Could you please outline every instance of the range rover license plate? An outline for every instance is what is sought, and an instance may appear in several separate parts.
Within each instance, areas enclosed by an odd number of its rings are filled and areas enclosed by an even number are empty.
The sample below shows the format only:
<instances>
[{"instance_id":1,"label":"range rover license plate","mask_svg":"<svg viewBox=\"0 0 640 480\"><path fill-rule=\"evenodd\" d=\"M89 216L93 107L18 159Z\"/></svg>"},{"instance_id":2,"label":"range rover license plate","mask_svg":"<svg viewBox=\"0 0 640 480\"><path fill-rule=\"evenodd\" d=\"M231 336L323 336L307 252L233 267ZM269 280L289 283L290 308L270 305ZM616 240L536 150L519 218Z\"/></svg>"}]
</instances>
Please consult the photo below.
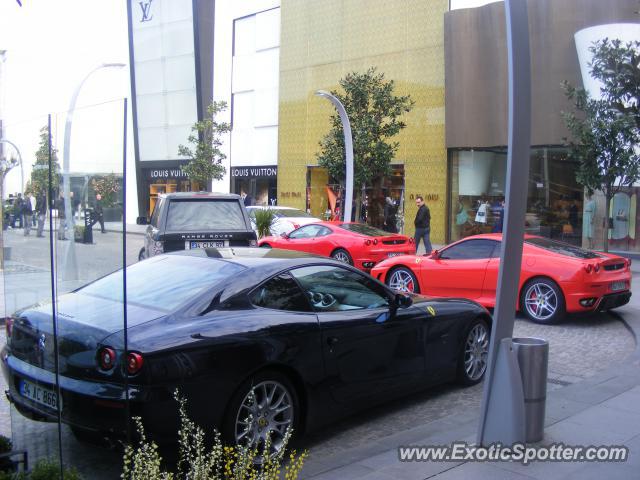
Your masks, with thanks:
<instances>
[{"instance_id":1,"label":"range rover license plate","mask_svg":"<svg viewBox=\"0 0 640 480\"><path fill-rule=\"evenodd\" d=\"M210 248L223 248L229 245L225 241L191 241L187 242L187 249Z\"/></svg>"},{"instance_id":2,"label":"range rover license plate","mask_svg":"<svg viewBox=\"0 0 640 480\"><path fill-rule=\"evenodd\" d=\"M58 402L58 397L55 391L41 386L25 380L20 380L19 385L19 391L22 396L54 410L57 410Z\"/></svg>"}]
</instances>

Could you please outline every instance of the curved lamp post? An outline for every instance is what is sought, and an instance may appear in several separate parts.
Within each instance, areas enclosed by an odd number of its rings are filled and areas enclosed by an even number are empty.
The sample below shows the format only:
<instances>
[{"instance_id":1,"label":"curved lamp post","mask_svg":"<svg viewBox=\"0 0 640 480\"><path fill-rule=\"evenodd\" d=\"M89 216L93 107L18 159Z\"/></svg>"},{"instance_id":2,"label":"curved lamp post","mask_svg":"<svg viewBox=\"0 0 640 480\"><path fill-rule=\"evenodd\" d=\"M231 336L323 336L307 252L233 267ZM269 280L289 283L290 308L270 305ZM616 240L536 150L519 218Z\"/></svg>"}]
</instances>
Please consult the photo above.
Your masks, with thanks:
<instances>
[{"instance_id":1,"label":"curved lamp post","mask_svg":"<svg viewBox=\"0 0 640 480\"><path fill-rule=\"evenodd\" d=\"M319 89L315 94L318 96L328 99L334 106L338 112L343 126L345 151L346 175L345 190L343 206L343 221L347 222L351 221L352 202L353 196L354 166L353 151L352 134L349 120L345 109L340 100L328 92Z\"/></svg>"},{"instance_id":2,"label":"curved lamp post","mask_svg":"<svg viewBox=\"0 0 640 480\"><path fill-rule=\"evenodd\" d=\"M24 194L24 169L21 154L19 148L12 142L6 139L2 138L1 140L0 138L0 143L5 143L11 145L16 151L18 155L18 160L21 170L21 181L20 192ZM16 165L11 165L11 169L12 168Z\"/></svg>"},{"instance_id":3,"label":"curved lamp post","mask_svg":"<svg viewBox=\"0 0 640 480\"><path fill-rule=\"evenodd\" d=\"M87 74L77 86L72 96L67 112L65 125L63 155L63 193L65 205L65 222L70 221L70 235L74 236L74 231L75 221L73 213L70 195L69 163L70 161L70 145L71 129L75 107L82 87L91 75L97 71L104 68L121 68L126 66L126 64L120 63L103 63L92 70ZM73 236L70 240L65 253L65 261L62 276L63 280L78 280L78 271L74 244L75 242ZM64 228L65 224L61 224L58 228Z\"/></svg>"}]
</instances>

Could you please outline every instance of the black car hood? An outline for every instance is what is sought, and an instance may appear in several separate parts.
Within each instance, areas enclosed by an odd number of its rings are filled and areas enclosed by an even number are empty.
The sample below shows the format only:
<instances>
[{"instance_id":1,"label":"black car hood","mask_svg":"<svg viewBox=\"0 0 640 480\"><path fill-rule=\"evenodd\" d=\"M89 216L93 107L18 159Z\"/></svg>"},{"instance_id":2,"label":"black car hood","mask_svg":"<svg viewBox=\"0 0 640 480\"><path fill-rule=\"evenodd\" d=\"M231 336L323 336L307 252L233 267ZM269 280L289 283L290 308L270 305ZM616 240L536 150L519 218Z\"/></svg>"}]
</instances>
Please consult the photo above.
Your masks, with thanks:
<instances>
[{"instance_id":1,"label":"black car hood","mask_svg":"<svg viewBox=\"0 0 640 480\"><path fill-rule=\"evenodd\" d=\"M68 368L94 369L97 347L105 338L124 329L124 308L121 302L76 292L61 296L56 304L57 316L58 359L61 373L72 373ZM50 303L36 305L16 313L10 344L13 355L33 365L52 371L55 365L52 307ZM128 304L128 326L137 326L165 315L167 313L151 308Z\"/></svg>"}]
</instances>

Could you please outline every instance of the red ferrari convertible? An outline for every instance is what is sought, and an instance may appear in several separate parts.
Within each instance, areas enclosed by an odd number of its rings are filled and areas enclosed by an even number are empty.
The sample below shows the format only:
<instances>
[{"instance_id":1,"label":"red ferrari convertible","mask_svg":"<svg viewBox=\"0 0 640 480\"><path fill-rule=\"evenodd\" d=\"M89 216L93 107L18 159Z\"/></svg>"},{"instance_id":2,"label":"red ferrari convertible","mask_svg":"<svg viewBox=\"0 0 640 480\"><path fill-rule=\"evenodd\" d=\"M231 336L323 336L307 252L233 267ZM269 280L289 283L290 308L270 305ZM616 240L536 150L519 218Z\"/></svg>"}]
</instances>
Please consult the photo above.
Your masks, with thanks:
<instances>
[{"instance_id":1,"label":"red ferrari convertible","mask_svg":"<svg viewBox=\"0 0 640 480\"><path fill-rule=\"evenodd\" d=\"M541 323L553 323L562 319L567 312L582 312L611 309L627 304L631 296L630 287L631 281L630 260L611 254L590 251L575 246L545 238L527 235L524 242L522 266L519 287L519 308L530 320ZM370 272L373 276L397 290L444 297L463 297L472 299L489 308L493 308L495 304L501 245L501 234L485 234L466 238L425 256L401 256L381 262Z\"/></svg>"},{"instance_id":2,"label":"red ferrari convertible","mask_svg":"<svg viewBox=\"0 0 640 480\"><path fill-rule=\"evenodd\" d=\"M303 226L291 232L287 235L263 237L257 244L261 247L269 247L301 251L331 257L367 272L376 264L385 259L399 255L408 255L416 253L413 239L404 235L389 233L365 224L350 222L318 222Z\"/></svg>"}]
</instances>

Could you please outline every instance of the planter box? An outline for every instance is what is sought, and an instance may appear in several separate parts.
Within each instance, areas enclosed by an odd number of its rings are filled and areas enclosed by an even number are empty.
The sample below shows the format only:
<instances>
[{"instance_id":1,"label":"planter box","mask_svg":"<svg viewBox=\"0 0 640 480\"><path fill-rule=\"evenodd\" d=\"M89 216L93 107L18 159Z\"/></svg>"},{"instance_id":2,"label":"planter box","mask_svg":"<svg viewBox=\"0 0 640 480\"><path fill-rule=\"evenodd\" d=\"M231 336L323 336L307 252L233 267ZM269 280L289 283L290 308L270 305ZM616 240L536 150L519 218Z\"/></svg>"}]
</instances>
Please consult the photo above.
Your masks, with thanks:
<instances>
[{"instance_id":1,"label":"planter box","mask_svg":"<svg viewBox=\"0 0 640 480\"><path fill-rule=\"evenodd\" d=\"M122 209L121 207L104 207L103 212L104 222L121 222L123 218Z\"/></svg>"}]
</instances>

